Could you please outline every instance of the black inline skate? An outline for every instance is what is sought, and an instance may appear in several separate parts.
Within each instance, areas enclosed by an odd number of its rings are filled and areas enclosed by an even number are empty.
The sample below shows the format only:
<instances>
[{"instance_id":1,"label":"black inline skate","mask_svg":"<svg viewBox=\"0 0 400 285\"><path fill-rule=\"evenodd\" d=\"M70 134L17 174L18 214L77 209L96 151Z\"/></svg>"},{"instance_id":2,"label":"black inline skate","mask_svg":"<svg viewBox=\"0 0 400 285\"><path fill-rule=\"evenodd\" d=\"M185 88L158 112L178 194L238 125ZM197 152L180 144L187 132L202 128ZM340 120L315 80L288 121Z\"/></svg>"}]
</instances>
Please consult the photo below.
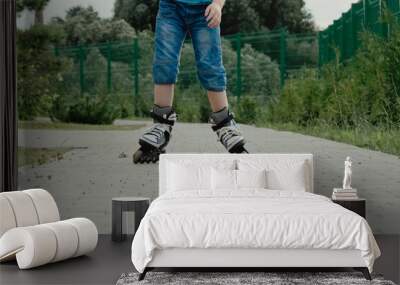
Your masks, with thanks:
<instances>
[{"instance_id":1,"label":"black inline skate","mask_svg":"<svg viewBox=\"0 0 400 285\"><path fill-rule=\"evenodd\" d=\"M212 113L210 117L210 122L212 126L213 131L217 134L219 140L226 149L231 153L248 153L244 146L246 142L239 129L234 119L234 114L232 113L225 107L225 108L217 112Z\"/></svg>"},{"instance_id":2,"label":"black inline skate","mask_svg":"<svg viewBox=\"0 0 400 285\"><path fill-rule=\"evenodd\" d=\"M159 154L165 153L165 149L169 142L170 141L172 129L177 117L172 107L161 107L154 105L153 109L150 114L154 121L154 125L150 128L140 137L139 141L140 147L133 155L133 163L156 163L159 159Z\"/></svg>"}]
</instances>

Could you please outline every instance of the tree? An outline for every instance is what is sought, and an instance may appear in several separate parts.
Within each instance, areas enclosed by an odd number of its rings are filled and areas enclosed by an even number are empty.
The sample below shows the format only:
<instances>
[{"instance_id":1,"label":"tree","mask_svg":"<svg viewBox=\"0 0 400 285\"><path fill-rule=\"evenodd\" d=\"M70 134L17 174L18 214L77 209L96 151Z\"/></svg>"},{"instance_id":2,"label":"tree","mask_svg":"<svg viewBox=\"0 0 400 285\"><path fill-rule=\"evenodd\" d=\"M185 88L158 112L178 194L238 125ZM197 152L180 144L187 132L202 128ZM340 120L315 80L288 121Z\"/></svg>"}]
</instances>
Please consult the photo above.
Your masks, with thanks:
<instances>
[{"instance_id":1,"label":"tree","mask_svg":"<svg viewBox=\"0 0 400 285\"><path fill-rule=\"evenodd\" d=\"M260 17L251 5L249 0L233 1L228 0L223 10L223 16L221 26L221 30L223 34L232 34L240 32L247 32L258 31L262 29L261 24L262 19Z\"/></svg>"},{"instance_id":2,"label":"tree","mask_svg":"<svg viewBox=\"0 0 400 285\"><path fill-rule=\"evenodd\" d=\"M312 15L306 10L304 0L243 0L241 1L227 1L223 12L222 32L225 34L230 34L240 32L248 32L264 30L274 30L284 27L291 33L313 32L315 28L312 18Z\"/></svg>"},{"instance_id":3,"label":"tree","mask_svg":"<svg viewBox=\"0 0 400 285\"><path fill-rule=\"evenodd\" d=\"M155 30L155 21L158 10L158 0L116 0L114 6L114 19L123 19L133 26L137 30L141 31L147 29Z\"/></svg>"},{"instance_id":4,"label":"tree","mask_svg":"<svg viewBox=\"0 0 400 285\"><path fill-rule=\"evenodd\" d=\"M66 35L66 43L69 45L85 44L112 41L131 41L135 36L135 31L126 21L119 19L120 20L103 19L99 17L98 12L94 10L92 6L85 7L77 6L69 9L64 20L58 18L54 20L54 24L60 25L64 28Z\"/></svg>"},{"instance_id":5,"label":"tree","mask_svg":"<svg viewBox=\"0 0 400 285\"><path fill-rule=\"evenodd\" d=\"M241 32L253 32L263 30L274 30L282 27L286 27L290 33L294 33L311 32L315 30L312 15L305 9L305 0L245 0L235 1L227 0L223 12L221 28L223 34L231 34ZM158 10L157 0L116 0L114 8L114 18L123 19L133 26L137 30L151 29L154 30L155 26L155 21Z\"/></svg>"},{"instance_id":6,"label":"tree","mask_svg":"<svg viewBox=\"0 0 400 285\"><path fill-rule=\"evenodd\" d=\"M52 97L56 92L57 86L60 82L61 74L66 71L69 65L68 60L62 59L55 57L53 49L50 48L52 43L59 42L61 34L57 31L59 30L47 25L36 25L28 30L18 31L17 36L17 55L18 63L17 67L18 79L17 85L18 89L18 111L20 119L31 119L39 115L45 115L51 107Z\"/></svg>"},{"instance_id":7,"label":"tree","mask_svg":"<svg viewBox=\"0 0 400 285\"><path fill-rule=\"evenodd\" d=\"M43 12L45 8L50 1L51 0L17 0L17 9L19 13L25 9L31 10L29 11L34 11L35 15L35 19L34 23L35 25L42 24L44 23L44 19Z\"/></svg>"},{"instance_id":8,"label":"tree","mask_svg":"<svg viewBox=\"0 0 400 285\"><path fill-rule=\"evenodd\" d=\"M283 27L287 28L289 32L294 33L310 32L316 30L312 19L312 15L305 9L305 0L250 0L253 2L252 5L255 9L259 15L269 15L262 18L262 25L270 29L274 29Z\"/></svg>"}]
</instances>

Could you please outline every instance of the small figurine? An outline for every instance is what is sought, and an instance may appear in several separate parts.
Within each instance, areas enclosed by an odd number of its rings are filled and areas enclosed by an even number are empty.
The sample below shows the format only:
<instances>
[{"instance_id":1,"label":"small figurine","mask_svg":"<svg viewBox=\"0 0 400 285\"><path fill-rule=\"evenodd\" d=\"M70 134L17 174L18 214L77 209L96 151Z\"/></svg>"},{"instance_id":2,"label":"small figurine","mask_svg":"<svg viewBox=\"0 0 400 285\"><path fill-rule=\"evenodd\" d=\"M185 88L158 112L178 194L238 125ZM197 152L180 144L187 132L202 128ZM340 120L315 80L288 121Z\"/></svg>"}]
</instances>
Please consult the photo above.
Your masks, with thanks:
<instances>
[{"instance_id":1,"label":"small figurine","mask_svg":"<svg viewBox=\"0 0 400 285\"><path fill-rule=\"evenodd\" d=\"M344 163L345 166L343 184L343 189L352 189L351 185L352 173L352 161L350 157L347 157L345 162Z\"/></svg>"}]
</instances>

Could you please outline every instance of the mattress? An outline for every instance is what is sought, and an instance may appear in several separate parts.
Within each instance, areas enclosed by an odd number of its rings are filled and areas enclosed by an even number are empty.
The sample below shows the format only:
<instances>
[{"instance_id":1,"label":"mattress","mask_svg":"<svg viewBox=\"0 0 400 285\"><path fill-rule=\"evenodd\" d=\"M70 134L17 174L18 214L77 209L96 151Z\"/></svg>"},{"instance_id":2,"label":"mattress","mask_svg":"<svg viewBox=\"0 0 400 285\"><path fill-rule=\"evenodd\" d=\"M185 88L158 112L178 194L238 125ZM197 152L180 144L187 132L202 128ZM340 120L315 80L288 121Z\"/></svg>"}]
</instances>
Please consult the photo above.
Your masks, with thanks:
<instances>
[{"instance_id":1,"label":"mattress","mask_svg":"<svg viewBox=\"0 0 400 285\"><path fill-rule=\"evenodd\" d=\"M154 201L139 226L132 244L132 261L137 271L142 272L153 258L156 250L176 248L183 249L241 249L321 249L344 250L359 250L367 267L372 272L374 261L381 254L371 230L364 218L334 203L326 197L306 192L257 189L245 189L231 192L229 190L210 193L193 190L166 193Z\"/></svg>"}]
</instances>

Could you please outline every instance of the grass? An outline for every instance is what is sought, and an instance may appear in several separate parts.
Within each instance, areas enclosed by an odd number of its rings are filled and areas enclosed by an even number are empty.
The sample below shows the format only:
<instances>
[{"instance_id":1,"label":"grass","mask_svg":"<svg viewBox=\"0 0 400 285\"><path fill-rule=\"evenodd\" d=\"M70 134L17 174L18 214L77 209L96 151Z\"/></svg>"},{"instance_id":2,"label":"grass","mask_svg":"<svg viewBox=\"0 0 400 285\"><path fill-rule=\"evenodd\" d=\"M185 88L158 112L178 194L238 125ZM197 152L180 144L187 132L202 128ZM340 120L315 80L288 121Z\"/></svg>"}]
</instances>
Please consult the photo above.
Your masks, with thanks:
<instances>
[{"instance_id":1,"label":"grass","mask_svg":"<svg viewBox=\"0 0 400 285\"><path fill-rule=\"evenodd\" d=\"M81 124L73 123L51 122L46 122L24 121L18 121L18 129L33 129L68 130L85 130L92 131L90 130L101 131L130 131L139 129L145 126L145 124L125 125L103 125Z\"/></svg>"},{"instance_id":2,"label":"grass","mask_svg":"<svg viewBox=\"0 0 400 285\"><path fill-rule=\"evenodd\" d=\"M61 160L64 158L64 154L74 148L32 148L18 147L18 167L30 165L32 166L45 164L51 161L57 160Z\"/></svg>"},{"instance_id":3,"label":"grass","mask_svg":"<svg viewBox=\"0 0 400 285\"><path fill-rule=\"evenodd\" d=\"M370 127L350 129L351 128L344 129L330 126L322 125L303 127L290 123L284 124L268 123L259 127L266 127L279 130L295 132L345 143L386 153L395 155L400 157L400 129L391 129L387 130L382 128Z\"/></svg>"}]
</instances>

